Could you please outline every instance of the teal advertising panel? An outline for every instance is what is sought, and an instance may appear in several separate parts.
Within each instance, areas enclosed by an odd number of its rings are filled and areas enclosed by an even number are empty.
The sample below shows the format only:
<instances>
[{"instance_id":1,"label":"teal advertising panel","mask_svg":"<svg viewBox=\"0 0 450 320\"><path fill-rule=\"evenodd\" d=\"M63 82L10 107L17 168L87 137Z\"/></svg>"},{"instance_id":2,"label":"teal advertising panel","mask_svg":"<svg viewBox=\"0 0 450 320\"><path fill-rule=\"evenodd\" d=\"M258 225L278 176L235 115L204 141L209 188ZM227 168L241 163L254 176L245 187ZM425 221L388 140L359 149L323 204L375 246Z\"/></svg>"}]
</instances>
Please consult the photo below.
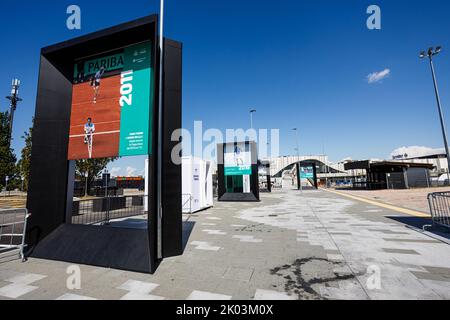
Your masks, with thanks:
<instances>
[{"instance_id":1,"label":"teal advertising panel","mask_svg":"<svg viewBox=\"0 0 450 320\"><path fill-rule=\"evenodd\" d=\"M239 143L235 144L228 144L225 146L224 159L224 176L238 176L251 175L252 173L251 153L248 144L244 143Z\"/></svg>"},{"instance_id":2,"label":"teal advertising panel","mask_svg":"<svg viewBox=\"0 0 450 320\"><path fill-rule=\"evenodd\" d=\"M225 167L225 176L246 175L250 175L252 174L252 170L251 166L235 166L233 167Z\"/></svg>"},{"instance_id":3,"label":"teal advertising panel","mask_svg":"<svg viewBox=\"0 0 450 320\"><path fill-rule=\"evenodd\" d=\"M74 70L68 156L69 160L104 158L122 156L150 155L152 148L152 127L154 88L154 71L152 67L152 46L150 42L145 42L118 49L104 54L86 58L75 61Z\"/></svg>"},{"instance_id":4,"label":"teal advertising panel","mask_svg":"<svg viewBox=\"0 0 450 320\"><path fill-rule=\"evenodd\" d=\"M152 114L150 107L153 95L153 88L152 81L153 71L151 68L151 43L145 43L125 48L124 53L124 63L123 70L121 74L121 97L119 102L121 107L120 136L119 155L124 156L145 155L150 154L152 141L151 136L152 131L150 127Z\"/></svg>"},{"instance_id":5,"label":"teal advertising panel","mask_svg":"<svg viewBox=\"0 0 450 320\"><path fill-rule=\"evenodd\" d=\"M300 171L301 171L301 179L314 179L314 171L313 167L302 167Z\"/></svg>"}]
</instances>

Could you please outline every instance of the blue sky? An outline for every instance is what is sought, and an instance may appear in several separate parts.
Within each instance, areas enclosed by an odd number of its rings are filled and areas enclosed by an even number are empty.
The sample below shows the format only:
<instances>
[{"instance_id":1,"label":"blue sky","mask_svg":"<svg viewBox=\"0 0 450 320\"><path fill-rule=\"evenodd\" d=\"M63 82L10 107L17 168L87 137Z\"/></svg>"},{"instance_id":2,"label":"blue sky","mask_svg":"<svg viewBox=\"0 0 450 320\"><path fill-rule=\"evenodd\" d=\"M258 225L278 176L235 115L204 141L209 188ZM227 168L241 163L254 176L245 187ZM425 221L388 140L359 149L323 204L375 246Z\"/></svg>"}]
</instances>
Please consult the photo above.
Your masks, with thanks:
<instances>
[{"instance_id":1,"label":"blue sky","mask_svg":"<svg viewBox=\"0 0 450 320\"><path fill-rule=\"evenodd\" d=\"M253 121L256 128L280 128L280 154L294 154L295 138L291 128L300 127L300 147L303 154L327 153L334 162L349 156L355 159L374 158L387 158L393 149L404 146L442 147L442 140L428 62L417 59L419 51L434 45L442 45L444 49L436 59L437 72L446 119L450 124L450 18L450 3L446 1L390 1L328 0L308 1L166 0L166 36L184 42L183 95L183 127L192 129L194 120L202 120L205 128L249 128L249 107L258 109ZM129 1L125 3L99 0L95 1L22 1L18 3L1 1L0 8L2 49L0 53L0 97L9 94L11 78L17 77L22 80L21 96L24 100L17 111L14 132L14 148L18 154L23 145L21 135L30 125L34 113L40 48L45 46L159 11L159 1ZM82 12L82 31L71 31L66 28L66 7L71 4L80 5ZM382 13L382 31L371 31L366 28L366 8L372 4L380 5ZM140 173L143 161L140 157L119 160L113 166L121 168L123 174L128 166ZM367 75L390 69L389 77L369 85ZM8 100L1 98L0 110L7 110Z\"/></svg>"}]
</instances>

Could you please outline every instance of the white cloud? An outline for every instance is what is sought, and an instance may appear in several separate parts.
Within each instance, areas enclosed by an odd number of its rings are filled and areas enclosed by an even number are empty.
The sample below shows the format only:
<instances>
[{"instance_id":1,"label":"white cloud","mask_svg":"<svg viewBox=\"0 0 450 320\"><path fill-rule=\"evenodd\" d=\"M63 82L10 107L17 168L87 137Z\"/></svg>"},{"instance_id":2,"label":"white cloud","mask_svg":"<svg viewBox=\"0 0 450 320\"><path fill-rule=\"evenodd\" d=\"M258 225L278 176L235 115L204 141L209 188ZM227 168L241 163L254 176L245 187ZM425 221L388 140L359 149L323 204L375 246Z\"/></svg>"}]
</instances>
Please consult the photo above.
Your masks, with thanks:
<instances>
[{"instance_id":1,"label":"white cloud","mask_svg":"<svg viewBox=\"0 0 450 320\"><path fill-rule=\"evenodd\" d=\"M401 147L394 150L391 154L391 158L399 158L397 159L403 158L407 159L410 158L414 158L427 156L431 155L442 154L446 153L444 148L436 149L431 148L423 146L411 146L409 147Z\"/></svg>"},{"instance_id":2,"label":"white cloud","mask_svg":"<svg viewBox=\"0 0 450 320\"><path fill-rule=\"evenodd\" d=\"M367 78L369 84L375 83L380 81L390 76L391 71L390 69L386 69L384 70L379 72L375 72L368 75Z\"/></svg>"},{"instance_id":3,"label":"white cloud","mask_svg":"<svg viewBox=\"0 0 450 320\"><path fill-rule=\"evenodd\" d=\"M112 169L108 171L112 174L110 175L115 177L118 176L121 170L121 167L112 167L114 168L110 168Z\"/></svg>"},{"instance_id":4,"label":"white cloud","mask_svg":"<svg viewBox=\"0 0 450 320\"><path fill-rule=\"evenodd\" d=\"M127 177L131 177L136 175L136 173L137 169L133 167L129 166L128 166L126 170L126 173Z\"/></svg>"}]
</instances>

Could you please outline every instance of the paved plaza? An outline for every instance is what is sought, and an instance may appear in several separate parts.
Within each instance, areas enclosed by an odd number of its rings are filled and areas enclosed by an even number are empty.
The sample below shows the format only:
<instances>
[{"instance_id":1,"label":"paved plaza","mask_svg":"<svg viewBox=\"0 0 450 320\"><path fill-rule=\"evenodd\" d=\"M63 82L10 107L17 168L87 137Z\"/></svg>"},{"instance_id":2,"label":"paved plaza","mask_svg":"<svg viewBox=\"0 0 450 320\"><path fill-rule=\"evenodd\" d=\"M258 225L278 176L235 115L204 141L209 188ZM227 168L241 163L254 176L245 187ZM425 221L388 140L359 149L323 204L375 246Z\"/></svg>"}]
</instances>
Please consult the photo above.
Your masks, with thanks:
<instances>
[{"instance_id":1,"label":"paved plaza","mask_svg":"<svg viewBox=\"0 0 450 320\"><path fill-rule=\"evenodd\" d=\"M216 203L214 208L184 217L185 249L183 255L165 260L154 275L142 274L81 265L81 290L69 290L67 284L69 263L31 259L24 264L17 260L0 262L0 299L195 299L257 299L450 299L450 245L436 237L428 236L411 227L419 218L322 190L299 191L285 189L261 194L261 203Z\"/></svg>"}]
</instances>

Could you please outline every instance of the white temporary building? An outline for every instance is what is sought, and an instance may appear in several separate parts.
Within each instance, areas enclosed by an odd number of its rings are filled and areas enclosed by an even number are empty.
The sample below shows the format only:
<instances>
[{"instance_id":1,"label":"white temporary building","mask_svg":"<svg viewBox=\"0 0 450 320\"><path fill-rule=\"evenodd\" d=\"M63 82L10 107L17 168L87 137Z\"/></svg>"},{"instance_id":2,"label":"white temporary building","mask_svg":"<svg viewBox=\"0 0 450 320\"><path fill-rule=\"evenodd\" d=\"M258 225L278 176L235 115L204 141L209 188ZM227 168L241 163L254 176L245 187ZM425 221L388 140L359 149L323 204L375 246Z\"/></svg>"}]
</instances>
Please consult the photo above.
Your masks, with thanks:
<instances>
[{"instance_id":1,"label":"white temporary building","mask_svg":"<svg viewBox=\"0 0 450 320\"><path fill-rule=\"evenodd\" d=\"M182 157L182 209L183 213L193 213L213 206L213 182L212 178L213 172L213 167L211 162L190 156L188 157ZM145 165L145 173L146 181L148 181L149 173L149 160L146 158ZM147 182L145 185L145 196L148 196L149 192ZM147 201L144 201L144 210L147 211Z\"/></svg>"},{"instance_id":2,"label":"white temporary building","mask_svg":"<svg viewBox=\"0 0 450 320\"><path fill-rule=\"evenodd\" d=\"M213 167L211 161L205 160L190 156L182 157L182 207L183 213L191 213L206 209L213 206L213 181L212 177L213 173Z\"/></svg>"}]
</instances>

